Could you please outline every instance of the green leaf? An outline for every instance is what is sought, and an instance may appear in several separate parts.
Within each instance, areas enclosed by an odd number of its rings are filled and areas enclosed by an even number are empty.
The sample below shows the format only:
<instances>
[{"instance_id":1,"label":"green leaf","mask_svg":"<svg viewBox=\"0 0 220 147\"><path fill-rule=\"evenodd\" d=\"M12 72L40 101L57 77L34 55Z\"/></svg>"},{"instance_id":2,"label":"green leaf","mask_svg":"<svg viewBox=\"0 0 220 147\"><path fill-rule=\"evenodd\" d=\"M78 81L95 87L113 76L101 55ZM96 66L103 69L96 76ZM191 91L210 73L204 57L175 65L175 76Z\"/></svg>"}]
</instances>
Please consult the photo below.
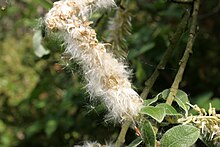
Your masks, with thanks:
<instances>
[{"instance_id":1,"label":"green leaf","mask_svg":"<svg viewBox=\"0 0 220 147\"><path fill-rule=\"evenodd\" d=\"M170 90L168 89L166 89L164 90L160 93L162 98L166 100L168 96Z\"/></svg>"},{"instance_id":2,"label":"green leaf","mask_svg":"<svg viewBox=\"0 0 220 147\"><path fill-rule=\"evenodd\" d=\"M212 107L215 108L219 109L220 107L220 98L213 98L211 101Z\"/></svg>"},{"instance_id":3,"label":"green leaf","mask_svg":"<svg viewBox=\"0 0 220 147\"><path fill-rule=\"evenodd\" d=\"M136 70L135 75L138 81L141 82L141 81L145 81L146 74L143 66L141 61L137 61L135 64L136 66Z\"/></svg>"},{"instance_id":4,"label":"green leaf","mask_svg":"<svg viewBox=\"0 0 220 147\"><path fill-rule=\"evenodd\" d=\"M180 115L181 117L181 114L176 111L175 108L170 105L169 105L165 103L161 103L156 106L157 107L164 108L165 109L166 115Z\"/></svg>"},{"instance_id":5,"label":"green leaf","mask_svg":"<svg viewBox=\"0 0 220 147\"><path fill-rule=\"evenodd\" d=\"M190 107L189 106L187 103L189 103L188 96L184 91L180 90L178 90L176 95L174 99L174 101L176 101L179 106L185 110L186 113L186 117L188 115L188 111Z\"/></svg>"},{"instance_id":6,"label":"green leaf","mask_svg":"<svg viewBox=\"0 0 220 147\"><path fill-rule=\"evenodd\" d=\"M209 107L209 105L210 101L209 101L213 96L213 92L209 91L209 92L202 93L195 97L193 97L192 102L192 103L197 104L197 105L206 109L210 108Z\"/></svg>"},{"instance_id":7,"label":"green leaf","mask_svg":"<svg viewBox=\"0 0 220 147\"><path fill-rule=\"evenodd\" d=\"M182 117L182 114L178 113L175 109L175 108L170 105L169 105L165 103L161 103L159 104L155 107L160 107L165 109L166 115L165 119L170 123L173 124L177 123L178 118Z\"/></svg>"},{"instance_id":8,"label":"green leaf","mask_svg":"<svg viewBox=\"0 0 220 147\"><path fill-rule=\"evenodd\" d=\"M54 131L56 130L58 125L57 120L49 120L48 122L47 120L45 131L47 135L47 136L51 136Z\"/></svg>"},{"instance_id":9,"label":"green leaf","mask_svg":"<svg viewBox=\"0 0 220 147\"><path fill-rule=\"evenodd\" d=\"M188 96L185 92L181 90L177 90L176 97L175 95L174 101L176 101L179 106L183 109L184 109L186 115L188 115L188 111L190 107L186 104L189 103ZM166 100L168 96L170 90L168 89L167 89L161 92L161 94L162 98Z\"/></svg>"},{"instance_id":10,"label":"green leaf","mask_svg":"<svg viewBox=\"0 0 220 147\"><path fill-rule=\"evenodd\" d=\"M193 126L189 125L178 125L180 126L176 126L168 130L163 136L161 140L161 147L188 147L194 144L199 137L200 135L200 130L197 128Z\"/></svg>"},{"instance_id":11,"label":"green leaf","mask_svg":"<svg viewBox=\"0 0 220 147\"><path fill-rule=\"evenodd\" d=\"M165 109L164 108L149 106L145 106L141 109L140 113L149 115L151 117L155 119L156 121L161 122L162 122L166 114L165 111Z\"/></svg>"},{"instance_id":12,"label":"green leaf","mask_svg":"<svg viewBox=\"0 0 220 147\"><path fill-rule=\"evenodd\" d=\"M142 54L143 54L148 51L154 47L155 47L155 43L150 43L148 44L143 46L138 50L131 50L129 53L128 58L131 59L132 59L141 55Z\"/></svg>"},{"instance_id":13,"label":"green leaf","mask_svg":"<svg viewBox=\"0 0 220 147\"><path fill-rule=\"evenodd\" d=\"M39 108L43 108L47 105L46 101L40 100L42 101L37 101L34 105L35 107L41 109Z\"/></svg>"},{"instance_id":14,"label":"green leaf","mask_svg":"<svg viewBox=\"0 0 220 147\"><path fill-rule=\"evenodd\" d=\"M156 102L158 100L158 96L154 97L156 98L144 100L144 105L147 106L151 105L151 104Z\"/></svg>"},{"instance_id":15,"label":"green leaf","mask_svg":"<svg viewBox=\"0 0 220 147\"><path fill-rule=\"evenodd\" d=\"M26 129L26 131L27 137L31 137L32 136L36 133L40 131L43 127L42 122L36 122L34 123Z\"/></svg>"},{"instance_id":16,"label":"green leaf","mask_svg":"<svg viewBox=\"0 0 220 147\"><path fill-rule=\"evenodd\" d=\"M156 137L153 127L149 121L148 120L144 120L142 123L141 121L142 125L141 124L142 128L141 131L143 135L143 139L145 144L145 146L155 147L156 143Z\"/></svg>"},{"instance_id":17,"label":"green leaf","mask_svg":"<svg viewBox=\"0 0 220 147\"><path fill-rule=\"evenodd\" d=\"M138 138L137 138L130 143L127 147L137 147L140 143L141 145L142 140L139 136Z\"/></svg>"}]
</instances>

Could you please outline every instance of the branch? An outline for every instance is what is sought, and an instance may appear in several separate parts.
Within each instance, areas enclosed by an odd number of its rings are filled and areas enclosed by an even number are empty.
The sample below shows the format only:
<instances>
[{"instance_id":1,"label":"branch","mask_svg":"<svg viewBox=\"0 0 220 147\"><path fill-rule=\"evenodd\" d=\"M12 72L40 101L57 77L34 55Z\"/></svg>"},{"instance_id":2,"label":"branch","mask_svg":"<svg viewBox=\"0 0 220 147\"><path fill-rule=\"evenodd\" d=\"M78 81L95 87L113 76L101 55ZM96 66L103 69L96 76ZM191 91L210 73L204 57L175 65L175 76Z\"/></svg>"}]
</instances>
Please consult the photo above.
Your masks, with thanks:
<instances>
[{"instance_id":1,"label":"branch","mask_svg":"<svg viewBox=\"0 0 220 147\"><path fill-rule=\"evenodd\" d=\"M178 26L176 31L172 36L170 40L170 43L162 58L160 62L157 66L155 70L151 76L145 83L145 89L144 87L142 94L141 92L141 97L144 99L146 99L150 91L159 75L160 70L166 69L165 68L165 67L172 53L172 52L175 48L179 40L187 26L188 20L190 16L190 10L188 9L186 9L185 13L179 25Z\"/></svg>"},{"instance_id":2,"label":"branch","mask_svg":"<svg viewBox=\"0 0 220 147\"><path fill-rule=\"evenodd\" d=\"M190 29L189 36L186 48L183 56L181 60L180 61L180 66L175 78L175 79L171 87L170 92L167 99L166 103L171 105L179 87L179 85L182 80L183 74L186 67L186 65L190 56L191 53L192 55L192 48L195 38L197 30L197 19L198 13L200 2L200 0L195 0L194 3L192 16L192 20Z\"/></svg>"},{"instance_id":3,"label":"branch","mask_svg":"<svg viewBox=\"0 0 220 147\"><path fill-rule=\"evenodd\" d=\"M115 147L119 147L125 142L125 138L127 131L129 128L131 124L131 121L125 121L122 126L120 133L116 142Z\"/></svg>"}]
</instances>

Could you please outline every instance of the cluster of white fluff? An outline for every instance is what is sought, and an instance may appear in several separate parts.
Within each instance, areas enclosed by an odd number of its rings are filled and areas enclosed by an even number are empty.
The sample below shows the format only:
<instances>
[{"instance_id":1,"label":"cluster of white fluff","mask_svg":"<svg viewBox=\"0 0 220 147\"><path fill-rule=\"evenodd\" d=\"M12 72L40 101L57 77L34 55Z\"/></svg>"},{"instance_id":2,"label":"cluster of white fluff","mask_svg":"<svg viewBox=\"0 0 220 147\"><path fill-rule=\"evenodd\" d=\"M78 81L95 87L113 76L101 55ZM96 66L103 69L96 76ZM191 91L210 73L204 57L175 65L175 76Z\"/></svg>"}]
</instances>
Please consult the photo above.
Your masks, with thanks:
<instances>
[{"instance_id":1,"label":"cluster of white fluff","mask_svg":"<svg viewBox=\"0 0 220 147\"><path fill-rule=\"evenodd\" d=\"M112 54L106 51L106 44L99 43L97 39L95 30L90 27L91 22L87 20L90 12L97 9L110 7L115 5L114 0L62 0L54 3L53 7L48 13L45 18L45 23L49 31L61 31L64 37L65 42L67 47L65 52L70 54L72 59L76 60L82 65L84 73L85 78L88 83L86 87L92 99L99 97L105 104L109 111L107 118L113 119L117 120L121 122L125 119L132 119L137 116L140 109L143 103L143 101L136 92L132 89L131 84L129 80L130 73L126 69L127 67L121 62L114 58Z\"/></svg>"}]
</instances>

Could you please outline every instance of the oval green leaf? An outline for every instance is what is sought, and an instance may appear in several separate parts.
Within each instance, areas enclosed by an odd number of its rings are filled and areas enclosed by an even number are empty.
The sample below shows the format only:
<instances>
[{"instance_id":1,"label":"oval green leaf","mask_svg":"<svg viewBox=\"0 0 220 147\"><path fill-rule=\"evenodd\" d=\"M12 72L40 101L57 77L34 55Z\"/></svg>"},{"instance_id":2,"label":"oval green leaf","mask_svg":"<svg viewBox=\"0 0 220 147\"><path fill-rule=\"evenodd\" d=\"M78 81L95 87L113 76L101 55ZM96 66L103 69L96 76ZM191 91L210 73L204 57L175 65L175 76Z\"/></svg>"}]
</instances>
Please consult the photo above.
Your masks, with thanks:
<instances>
[{"instance_id":1,"label":"oval green leaf","mask_svg":"<svg viewBox=\"0 0 220 147\"><path fill-rule=\"evenodd\" d=\"M152 99L148 99L144 100L144 105L147 106L148 106L154 103L158 100L158 96L156 96L156 97Z\"/></svg>"},{"instance_id":2,"label":"oval green leaf","mask_svg":"<svg viewBox=\"0 0 220 147\"><path fill-rule=\"evenodd\" d=\"M159 122L162 122L166 114L165 111L165 109L163 108L150 106L146 106L142 108L140 112L142 114L146 114L153 118L154 119Z\"/></svg>"},{"instance_id":3,"label":"oval green leaf","mask_svg":"<svg viewBox=\"0 0 220 147\"><path fill-rule=\"evenodd\" d=\"M178 90L176 95L174 99L174 101L176 101L179 106L183 109L185 110L185 115L188 116L188 111L190 107L189 106L187 103L189 103L188 96L184 91L180 90Z\"/></svg>"},{"instance_id":4,"label":"oval green leaf","mask_svg":"<svg viewBox=\"0 0 220 147\"><path fill-rule=\"evenodd\" d=\"M143 141L144 139L145 146L154 147L155 147L156 143L156 137L153 127L149 121L147 120L145 120L141 122L142 126L141 124L142 128L141 130L143 137Z\"/></svg>"},{"instance_id":5,"label":"oval green leaf","mask_svg":"<svg viewBox=\"0 0 220 147\"><path fill-rule=\"evenodd\" d=\"M164 89L166 90L163 90L160 94L163 99L166 100L168 96L170 90L168 89Z\"/></svg>"},{"instance_id":6,"label":"oval green leaf","mask_svg":"<svg viewBox=\"0 0 220 147\"><path fill-rule=\"evenodd\" d=\"M165 109L166 115L174 115L183 116L175 110L175 108L170 105L169 105L165 103L161 103L159 104L155 107L160 107Z\"/></svg>"},{"instance_id":7,"label":"oval green leaf","mask_svg":"<svg viewBox=\"0 0 220 147\"><path fill-rule=\"evenodd\" d=\"M56 128L57 130L58 124L57 120L50 120L48 121L47 121L45 129L45 131L48 137L50 137L51 136L54 131L55 133Z\"/></svg>"},{"instance_id":8,"label":"oval green leaf","mask_svg":"<svg viewBox=\"0 0 220 147\"><path fill-rule=\"evenodd\" d=\"M185 92L181 90L177 90L176 97L175 95L174 101L176 101L179 106L183 109L184 109L186 117L188 115L188 111L190 107L186 104L189 103L188 96ZM166 100L168 96L170 90L169 89L165 89L165 90L161 92L161 94L162 98Z\"/></svg>"},{"instance_id":9,"label":"oval green leaf","mask_svg":"<svg viewBox=\"0 0 220 147\"><path fill-rule=\"evenodd\" d=\"M188 147L194 144L199 137L200 135L200 130L197 128L193 126L189 125L178 125L180 126L176 126L168 130L163 136L161 140L161 147Z\"/></svg>"}]
</instances>

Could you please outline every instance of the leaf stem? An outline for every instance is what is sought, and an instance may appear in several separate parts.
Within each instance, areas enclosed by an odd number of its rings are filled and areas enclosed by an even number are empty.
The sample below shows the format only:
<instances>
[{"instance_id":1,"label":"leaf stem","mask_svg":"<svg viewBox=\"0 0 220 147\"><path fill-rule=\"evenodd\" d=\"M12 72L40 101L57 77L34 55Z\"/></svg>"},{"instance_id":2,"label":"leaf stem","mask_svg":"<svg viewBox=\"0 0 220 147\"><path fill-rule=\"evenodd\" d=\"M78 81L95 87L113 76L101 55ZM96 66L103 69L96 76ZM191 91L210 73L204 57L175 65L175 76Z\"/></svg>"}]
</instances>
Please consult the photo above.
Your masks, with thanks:
<instances>
[{"instance_id":1,"label":"leaf stem","mask_svg":"<svg viewBox=\"0 0 220 147\"><path fill-rule=\"evenodd\" d=\"M193 6L192 19L191 25L190 28L189 36L186 48L183 56L179 63L180 65L179 69L175 77L175 79L171 87L170 92L167 99L166 103L171 105L179 87L179 85L182 80L183 74L185 70L186 66L187 63L189 58L193 51L192 52L192 47L196 36L197 28L197 21L198 13L200 2L200 0L194 0Z\"/></svg>"}]
</instances>

